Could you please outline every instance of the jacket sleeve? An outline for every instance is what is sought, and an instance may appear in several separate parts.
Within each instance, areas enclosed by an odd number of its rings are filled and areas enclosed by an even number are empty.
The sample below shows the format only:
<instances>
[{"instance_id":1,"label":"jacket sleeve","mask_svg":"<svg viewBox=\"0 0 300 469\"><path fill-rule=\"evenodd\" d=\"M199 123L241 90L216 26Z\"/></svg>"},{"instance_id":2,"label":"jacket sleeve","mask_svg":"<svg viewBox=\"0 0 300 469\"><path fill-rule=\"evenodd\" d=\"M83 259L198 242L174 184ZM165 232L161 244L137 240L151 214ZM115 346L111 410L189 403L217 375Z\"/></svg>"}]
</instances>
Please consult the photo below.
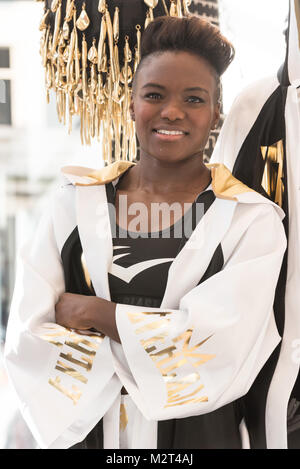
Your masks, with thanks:
<instances>
[{"instance_id":1,"label":"jacket sleeve","mask_svg":"<svg viewBox=\"0 0 300 469\"><path fill-rule=\"evenodd\" d=\"M78 334L55 324L55 305L65 289L64 273L60 254L62 245L74 227L74 218L72 214L72 186L51 199L50 209L45 212L33 239L20 251L17 276L8 325L5 348L5 363L9 379L16 393L22 414L40 447L67 448L79 441L95 426L110 405L120 388L118 379L112 379L114 372L108 338L104 338L101 334L85 335Z\"/></svg>"},{"instance_id":2,"label":"jacket sleeve","mask_svg":"<svg viewBox=\"0 0 300 469\"><path fill-rule=\"evenodd\" d=\"M117 325L122 345L113 344L116 371L127 390L147 418L157 420L186 417L210 412L240 397L246 393L265 362L280 340L275 324L273 313L273 303L276 285L286 244L285 236L281 221L273 207L263 204L242 236L239 227L239 215L222 241L225 263L222 270L188 292L180 301L176 309L156 309L117 304ZM183 270L178 282L183 282L186 274Z\"/></svg>"}]
</instances>

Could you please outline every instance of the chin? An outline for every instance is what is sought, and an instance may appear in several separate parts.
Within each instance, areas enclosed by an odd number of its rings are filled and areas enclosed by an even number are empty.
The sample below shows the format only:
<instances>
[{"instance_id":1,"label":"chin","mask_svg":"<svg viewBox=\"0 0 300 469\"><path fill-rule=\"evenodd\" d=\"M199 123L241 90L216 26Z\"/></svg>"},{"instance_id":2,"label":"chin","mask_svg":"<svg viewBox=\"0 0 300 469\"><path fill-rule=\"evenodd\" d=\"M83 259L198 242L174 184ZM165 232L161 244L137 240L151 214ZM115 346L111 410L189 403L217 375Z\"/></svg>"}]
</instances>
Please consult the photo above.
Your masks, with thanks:
<instances>
[{"instance_id":1,"label":"chin","mask_svg":"<svg viewBox=\"0 0 300 469\"><path fill-rule=\"evenodd\" d=\"M158 155L151 157L162 163L171 164L173 164L183 162L188 160L190 158L188 157L183 157L182 155L178 156L170 155L171 154L166 155L160 154L162 155Z\"/></svg>"},{"instance_id":2,"label":"chin","mask_svg":"<svg viewBox=\"0 0 300 469\"><path fill-rule=\"evenodd\" d=\"M173 152L171 149L167 149L162 147L157 148L153 148L146 150L141 147L141 159L154 160L161 163L170 164L176 164L183 163L187 162L196 158L197 159L202 160L204 150L199 150L191 151L187 153L179 150L177 144L177 149L175 146Z\"/></svg>"},{"instance_id":3,"label":"chin","mask_svg":"<svg viewBox=\"0 0 300 469\"><path fill-rule=\"evenodd\" d=\"M173 153L174 154L167 153L169 154L161 154L155 157L157 160L172 163L182 163L190 161L196 159L202 159L203 155L203 152L198 151L196 152L183 155L182 153L181 153L177 155Z\"/></svg>"}]
</instances>

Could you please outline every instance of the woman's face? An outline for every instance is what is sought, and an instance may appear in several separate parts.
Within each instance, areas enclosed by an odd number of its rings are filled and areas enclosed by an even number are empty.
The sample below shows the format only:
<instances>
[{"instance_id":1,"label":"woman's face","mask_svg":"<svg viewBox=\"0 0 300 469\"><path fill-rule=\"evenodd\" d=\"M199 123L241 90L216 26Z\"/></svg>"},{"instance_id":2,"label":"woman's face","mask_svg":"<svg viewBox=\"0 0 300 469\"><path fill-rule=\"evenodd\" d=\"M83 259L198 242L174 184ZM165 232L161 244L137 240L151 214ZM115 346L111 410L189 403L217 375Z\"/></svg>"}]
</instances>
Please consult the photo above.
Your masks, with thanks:
<instances>
[{"instance_id":1,"label":"woman's face","mask_svg":"<svg viewBox=\"0 0 300 469\"><path fill-rule=\"evenodd\" d=\"M179 162L191 157L202 155L211 129L215 127L220 115L216 97L217 93L217 87L216 78L213 70L206 60L187 52L165 52L158 55L154 54L146 58L137 74L131 105L131 113L136 125L136 129L141 151L141 156L149 156L164 162Z\"/></svg>"}]
</instances>

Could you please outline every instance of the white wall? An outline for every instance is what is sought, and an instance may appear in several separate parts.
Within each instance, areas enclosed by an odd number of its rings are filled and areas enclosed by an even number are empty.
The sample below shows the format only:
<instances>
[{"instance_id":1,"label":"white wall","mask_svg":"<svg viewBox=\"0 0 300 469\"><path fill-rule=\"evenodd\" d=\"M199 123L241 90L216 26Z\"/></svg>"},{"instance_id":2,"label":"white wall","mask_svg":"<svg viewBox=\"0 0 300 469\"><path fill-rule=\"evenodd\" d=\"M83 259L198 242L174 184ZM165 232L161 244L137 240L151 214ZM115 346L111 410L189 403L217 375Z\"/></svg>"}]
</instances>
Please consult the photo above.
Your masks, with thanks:
<instances>
[{"instance_id":1,"label":"white wall","mask_svg":"<svg viewBox=\"0 0 300 469\"><path fill-rule=\"evenodd\" d=\"M288 14L289 0L219 0L220 16L220 26L222 31L232 42L236 50L236 55L233 62L225 73L223 78L224 96L224 112L227 113L234 99L238 92L249 84L261 78L275 74L284 60L286 47L283 32L286 25L286 19Z\"/></svg>"}]
</instances>

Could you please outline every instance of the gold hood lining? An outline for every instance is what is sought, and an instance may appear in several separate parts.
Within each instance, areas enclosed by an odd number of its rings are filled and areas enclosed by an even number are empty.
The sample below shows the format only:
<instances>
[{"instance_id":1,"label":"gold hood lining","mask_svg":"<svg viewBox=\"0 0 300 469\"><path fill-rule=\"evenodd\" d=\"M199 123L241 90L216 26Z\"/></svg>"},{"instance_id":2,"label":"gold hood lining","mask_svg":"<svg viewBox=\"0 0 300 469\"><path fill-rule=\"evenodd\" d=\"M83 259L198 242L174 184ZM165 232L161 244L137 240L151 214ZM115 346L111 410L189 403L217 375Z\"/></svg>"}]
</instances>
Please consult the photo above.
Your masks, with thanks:
<instances>
[{"instance_id":1,"label":"gold hood lining","mask_svg":"<svg viewBox=\"0 0 300 469\"><path fill-rule=\"evenodd\" d=\"M212 180L212 187L213 191L217 197L231 200L235 200L237 196L246 192L256 192L247 186L234 177L226 166L222 164L208 164L207 167L211 170ZM84 186L103 185L113 181L119 177L131 167L135 165L135 163L126 161L117 161L99 170L93 171L87 174L83 174L81 175L93 179L93 181L85 183L79 182L74 184L80 186ZM67 175L67 171L63 169L62 171ZM79 176L78 171L76 171L76 175Z\"/></svg>"}]
</instances>

